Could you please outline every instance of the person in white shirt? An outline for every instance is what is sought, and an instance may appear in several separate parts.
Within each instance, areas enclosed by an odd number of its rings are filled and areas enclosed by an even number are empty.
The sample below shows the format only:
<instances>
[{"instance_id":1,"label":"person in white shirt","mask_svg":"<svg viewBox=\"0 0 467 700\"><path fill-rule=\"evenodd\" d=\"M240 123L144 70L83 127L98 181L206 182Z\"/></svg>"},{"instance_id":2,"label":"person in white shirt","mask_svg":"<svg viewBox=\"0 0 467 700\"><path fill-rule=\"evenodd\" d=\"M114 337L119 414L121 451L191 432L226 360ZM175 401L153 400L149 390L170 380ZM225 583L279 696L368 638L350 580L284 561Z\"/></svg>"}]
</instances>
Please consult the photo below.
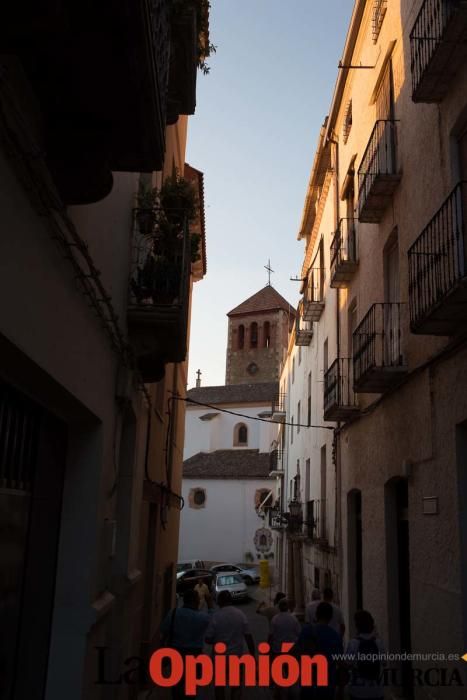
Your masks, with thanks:
<instances>
[{"instance_id":1,"label":"person in white shirt","mask_svg":"<svg viewBox=\"0 0 467 700\"><path fill-rule=\"evenodd\" d=\"M253 638L249 628L248 620L243 612L234 606L231 594L227 591L221 591L218 596L217 601L219 608L212 616L207 630L205 639L206 643L214 645L219 642L223 642L226 646L226 655L242 655L245 650L245 643L251 655L255 656L255 647ZM215 693L216 700L224 700L225 696L225 688L216 686ZM231 687L231 700L234 700L240 697L242 689Z\"/></svg>"},{"instance_id":2,"label":"person in white shirt","mask_svg":"<svg viewBox=\"0 0 467 700\"><path fill-rule=\"evenodd\" d=\"M295 643L301 631L301 626L297 619L289 610L289 602L285 599L281 599L278 605L279 613L274 616L271 621L271 629L269 637L269 641L272 653L277 654L281 653L282 647L282 643L289 642Z\"/></svg>"},{"instance_id":3,"label":"person in white shirt","mask_svg":"<svg viewBox=\"0 0 467 700\"><path fill-rule=\"evenodd\" d=\"M316 612L317 608L321 601L321 595L319 589L313 588L311 596L312 602L307 605L305 611L305 622L311 624L316 624Z\"/></svg>"}]
</instances>

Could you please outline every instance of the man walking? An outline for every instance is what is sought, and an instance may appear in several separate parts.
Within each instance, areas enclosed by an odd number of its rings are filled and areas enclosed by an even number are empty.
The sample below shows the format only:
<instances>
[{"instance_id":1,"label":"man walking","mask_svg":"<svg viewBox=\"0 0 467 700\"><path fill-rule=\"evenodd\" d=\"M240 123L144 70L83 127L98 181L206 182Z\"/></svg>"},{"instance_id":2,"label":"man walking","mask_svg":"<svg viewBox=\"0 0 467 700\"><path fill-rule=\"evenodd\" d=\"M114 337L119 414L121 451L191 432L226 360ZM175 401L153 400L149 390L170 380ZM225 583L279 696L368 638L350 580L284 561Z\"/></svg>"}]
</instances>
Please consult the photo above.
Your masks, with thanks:
<instances>
[{"instance_id":1,"label":"man walking","mask_svg":"<svg viewBox=\"0 0 467 700\"><path fill-rule=\"evenodd\" d=\"M336 631L343 639L345 631L345 627L343 615L341 608L333 602L333 592L331 588L325 588L323 591L323 601L330 604L333 612L331 620L329 623L330 627Z\"/></svg>"},{"instance_id":2,"label":"man walking","mask_svg":"<svg viewBox=\"0 0 467 700\"><path fill-rule=\"evenodd\" d=\"M212 616L213 608L211 597L207 597L208 612L199 611L200 600L198 593L192 589L188 589L183 596L183 607L179 608L176 607L167 614L161 626L161 646L176 649L182 656L202 654L204 637ZM185 697L184 686L184 677L173 689L172 693L174 700L180 700Z\"/></svg>"},{"instance_id":3,"label":"man walking","mask_svg":"<svg viewBox=\"0 0 467 700\"><path fill-rule=\"evenodd\" d=\"M242 611L233 606L233 602L231 594L227 591L221 591L217 597L217 601L219 608L211 617L206 634L206 642L213 645L219 642L226 644L225 655L236 655L240 656L244 653L246 645L250 654L255 656L255 647L253 638L251 634L246 616ZM231 687L231 700L238 700L241 696L242 691L241 687ZM215 690L215 694L216 700L224 700L225 696L225 688L218 686Z\"/></svg>"}]
</instances>

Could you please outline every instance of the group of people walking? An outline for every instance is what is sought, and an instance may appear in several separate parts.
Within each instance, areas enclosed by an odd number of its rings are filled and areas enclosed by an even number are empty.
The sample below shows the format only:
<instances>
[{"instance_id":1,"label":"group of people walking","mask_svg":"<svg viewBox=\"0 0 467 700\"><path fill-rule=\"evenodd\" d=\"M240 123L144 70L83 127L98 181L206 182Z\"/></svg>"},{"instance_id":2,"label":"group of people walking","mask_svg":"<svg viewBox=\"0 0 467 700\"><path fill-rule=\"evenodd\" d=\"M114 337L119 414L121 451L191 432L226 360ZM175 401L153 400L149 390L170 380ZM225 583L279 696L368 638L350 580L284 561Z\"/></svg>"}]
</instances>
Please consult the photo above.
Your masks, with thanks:
<instances>
[{"instance_id":1,"label":"group of people walking","mask_svg":"<svg viewBox=\"0 0 467 700\"><path fill-rule=\"evenodd\" d=\"M285 593L277 593L272 605L259 604L256 612L269 620L269 641L271 658L281 654L284 643L292 644L291 654L296 656L321 654L326 657L328 664L328 687L301 687L299 683L293 688L272 687L272 694L278 700L297 698L304 700L339 700L344 697L344 687L348 688L348 697L352 700L382 700L384 695L381 676L384 651L383 645L377 634L373 618L368 611L360 610L354 615L355 633L344 646L345 630L344 616L338 605L334 603L332 590L327 588L321 593L316 590L312 592L312 600L305 608L305 620L303 625L294 613L294 604L286 598ZM241 655L247 651L255 656L255 645L245 613L234 605L230 593L226 591L219 593L215 609L208 587L201 584L195 589L186 591L183 597L183 606L175 608L166 616L161 628L163 645L175 648L183 655L197 655L201 653L205 644L214 645L219 642L225 644L226 654ZM173 689L174 700L184 697L183 682ZM215 687L215 700L225 700L225 687ZM241 697L242 689L233 686L230 690L230 699L235 700Z\"/></svg>"}]
</instances>

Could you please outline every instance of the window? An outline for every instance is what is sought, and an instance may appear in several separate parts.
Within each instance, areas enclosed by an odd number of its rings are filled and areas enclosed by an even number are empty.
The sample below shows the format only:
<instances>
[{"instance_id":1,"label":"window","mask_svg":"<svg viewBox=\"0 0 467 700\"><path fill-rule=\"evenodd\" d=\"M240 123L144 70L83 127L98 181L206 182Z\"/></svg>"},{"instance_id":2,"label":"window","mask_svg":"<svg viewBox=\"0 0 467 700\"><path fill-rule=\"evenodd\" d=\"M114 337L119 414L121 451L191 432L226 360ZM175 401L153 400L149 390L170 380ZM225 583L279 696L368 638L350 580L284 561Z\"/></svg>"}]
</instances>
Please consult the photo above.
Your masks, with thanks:
<instances>
[{"instance_id":1,"label":"window","mask_svg":"<svg viewBox=\"0 0 467 700\"><path fill-rule=\"evenodd\" d=\"M311 376L311 372L309 372L308 377L308 386L307 407L307 422L308 426L311 426Z\"/></svg>"},{"instance_id":2,"label":"window","mask_svg":"<svg viewBox=\"0 0 467 700\"><path fill-rule=\"evenodd\" d=\"M265 322L263 328L263 347L268 348L270 347L270 324L269 322Z\"/></svg>"},{"instance_id":3,"label":"window","mask_svg":"<svg viewBox=\"0 0 467 700\"><path fill-rule=\"evenodd\" d=\"M343 131L343 138L344 144L347 143L348 138L351 130L352 124L352 100L349 100L346 110L344 118Z\"/></svg>"},{"instance_id":4,"label":"window","mask_svg":"<svg viewBox=\"0 0 467 700\"><path fill-rule=\"evenodd\" d=\"M299 366L301 364L302 354L302 346L299 346L298 353L298 362Z\"/></svg>"},{"instance_id":5,"label":"window","mask_svg":"<svg viewBox=\"0 0 467 700\"><path fill-rule=\"evenodd\" d=\"M293 444L294 430L294 419L293 415L291 419L290 434L290 440L291 444Z\"/></svg>"},{"instance_id":6,"label":"window","mask_svg":"<svg viewBox=\"0 0 467 700\"><path fill-rule=\"evenodd\" d=\"M310 498L310 489L311 467L310 458L308 458L307 460L306 458L305 469L305 490L304 499L306 503Z\"/></svg>"},{"instance_id":7,"label":"window","mask_svg":"<svg viewBox=\"0 0 467 700\"><path fill-rule=\"evenodd\" d=\"M321 447L320 463L321 479L321 499L319 517L320 535L322 538L326 538L326 509L327 487L327 465L326 444Z\"/></svg>"},{"instance_id":8,"label":"window","mask_svg":"<svg viewBox=\"0 0 467 700\"><path fill-rule=\"evenodd\" d=\"M244 423L240 423L235 426L234 430L233 445L236 446L248 446L248 428Z\"/></svg>"},{"instance_id":9,"label":"window","mask_svg":"<svg viewBox=\"0 0 467 700\"><path fill-rule=\"evenodd\" d=\"M250 348L257 348L258 344L258 324L255 322L253 322L250 327Z\"/></svg>"},{"instance_id":10,"label":"window","mask_svg":"<svg viewBox=\"0 0 467 700\"><path fill-rule=\"evenodd\" d=\"M292 362L292 383L294 383L295 375L295 357L293 357Z\"/></svg>"},{"instance_id":11,"label":"window","mask_svg":"<svg viewBox=\"0 0 467 700\"><path fill-rule=\"evenodd\" d=\"M273 497L272 493L270 489L258 489L255 493L255 509L262 505L263 508L268 507L272 507L273 503Z\"/></svg>"},{"instance_id":12,"label":"window","mask_svg":"<svg viewBox=\"0 0 467 700\"><path fill-rule=\"evenodd\" d=\"M326 338L324 342L323 349L323 368L324 372L327 372L328 368L328 339Z\"/></svg>"},{"instance_id":13,"label":"window","mask_svg":"<svg viewBox=\"0 0 467 700\"><path fill-rule=\"evenodd\" d=\"M301 414L301 403L302 402L298 401L297 408L297 434L301 433L300 432Z\"/></svg>"},{"instance_id":14,"label":"window","mask_svg":"<svg viewBox=\"0 0 467 700\"><path fill-rule=\"evenodd\" d=\"M192 488L189 493L189 507L196 509L204 508L206 503L206 490L203 488Z\"/></svg>"},{"instance_id":15,"label":"window","mask_svg":"<svg viewBox=\"0 0 467 700\"><path fill-rule=\"evenodd\" d=\"M243 324L241 324L238 329L238 349L243 349L244 347L245 332L245 328Z\"/></svg>"}]
</instances>

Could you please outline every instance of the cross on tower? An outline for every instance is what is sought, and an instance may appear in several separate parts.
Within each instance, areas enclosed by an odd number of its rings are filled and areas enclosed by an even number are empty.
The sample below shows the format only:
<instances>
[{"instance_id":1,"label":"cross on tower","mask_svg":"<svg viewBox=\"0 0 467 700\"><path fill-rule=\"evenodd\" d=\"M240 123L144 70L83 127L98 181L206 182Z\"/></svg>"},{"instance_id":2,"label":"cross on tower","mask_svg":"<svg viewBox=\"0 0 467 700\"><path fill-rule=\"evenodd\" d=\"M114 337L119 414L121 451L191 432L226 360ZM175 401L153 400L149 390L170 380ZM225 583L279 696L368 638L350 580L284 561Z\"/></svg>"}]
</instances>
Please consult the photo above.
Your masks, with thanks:
<instances>
[{"instance_id":1,"label":"cross on tower","mask_svg":"<svg viewBox=\"0 0 467 700\"><path fill-rule=\"evenodd\" d=\"M270 259L268 259L268 265L263 267L268 271L268 286L271 286L271 273L274 273L274 269L273 271L270 265Z\"/></svg>"},{"instance_id":2,"label":"cross on tower","mask_svg":"<svg viewBox=\"0 0 467 700\"><path fill-rule=\"evenodd\" d=\"M201 385L201 375L202 373L200 369L198 369L196 373L197 377L196 382L196 386L198 389Z\"/></svg>"}]
</instances>

